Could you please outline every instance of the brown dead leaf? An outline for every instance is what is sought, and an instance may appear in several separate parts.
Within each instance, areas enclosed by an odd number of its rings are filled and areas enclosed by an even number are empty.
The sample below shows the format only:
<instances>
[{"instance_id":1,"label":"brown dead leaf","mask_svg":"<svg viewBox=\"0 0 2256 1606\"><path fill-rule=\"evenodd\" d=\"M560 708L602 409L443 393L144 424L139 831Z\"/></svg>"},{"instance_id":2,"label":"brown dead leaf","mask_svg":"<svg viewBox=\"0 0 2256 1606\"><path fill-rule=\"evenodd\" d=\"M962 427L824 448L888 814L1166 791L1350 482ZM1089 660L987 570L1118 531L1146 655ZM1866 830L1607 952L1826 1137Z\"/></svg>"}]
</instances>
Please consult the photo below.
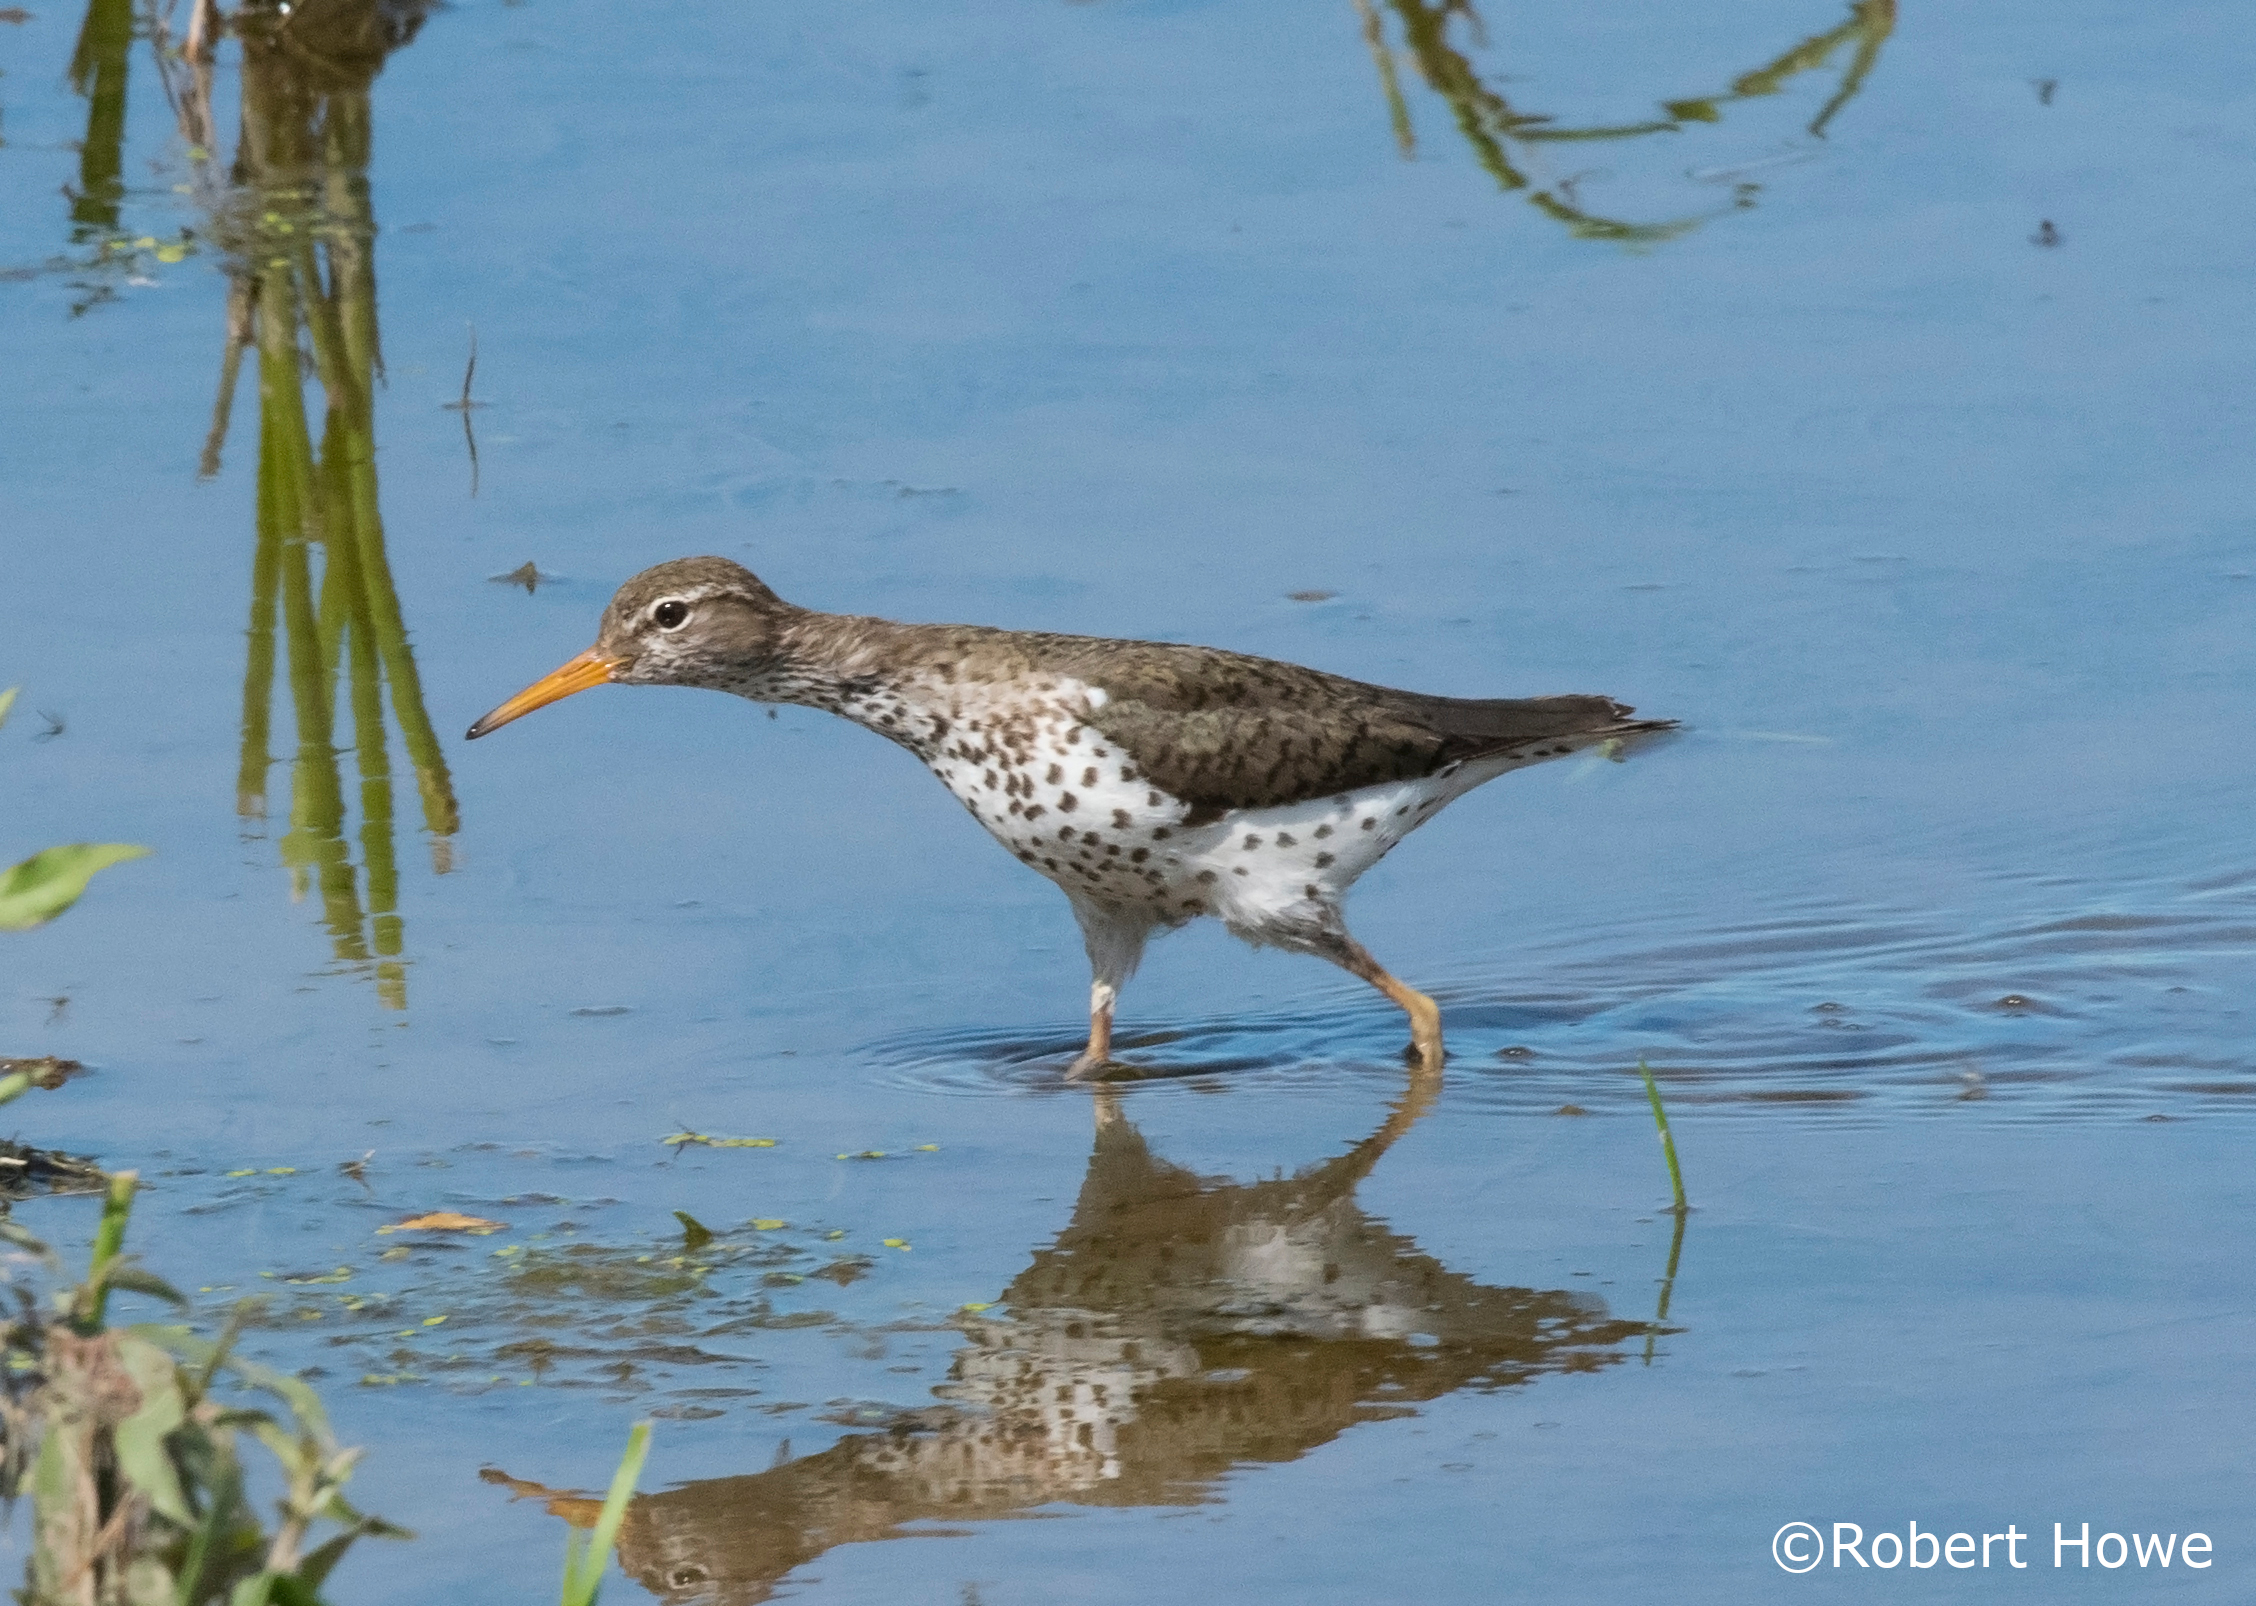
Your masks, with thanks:
<instances>
[{"instance_id":1,"label":"brown dead leaf","mask_svg":"<svg viewBox=\"0 0 2256 1606\"><path fill-rule=\"evenodd\" d=\"M384 1234L407 1231L455 1231L483 1235L505 1230L507 1224L450 1211L436 1211L377 1228L377 1233Z\"/></svg>"}]
</instances>

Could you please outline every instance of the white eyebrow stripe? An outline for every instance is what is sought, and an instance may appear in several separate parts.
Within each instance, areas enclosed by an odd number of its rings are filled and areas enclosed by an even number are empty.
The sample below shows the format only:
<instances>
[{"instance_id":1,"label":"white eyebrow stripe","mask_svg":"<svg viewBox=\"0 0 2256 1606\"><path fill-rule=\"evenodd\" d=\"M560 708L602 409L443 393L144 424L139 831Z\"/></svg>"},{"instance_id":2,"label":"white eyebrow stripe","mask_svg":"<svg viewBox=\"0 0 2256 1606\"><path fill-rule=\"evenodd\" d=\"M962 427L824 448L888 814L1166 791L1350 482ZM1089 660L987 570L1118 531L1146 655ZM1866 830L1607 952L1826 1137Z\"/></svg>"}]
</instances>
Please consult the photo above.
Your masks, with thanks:
<instances>
[{"instance_id":1,"label":"white eyebrow stripe","mask_svg":"<svg viewBox=\"0 0 2256 1606\"><path fill-rule=\"evenodd\" d=\"M668 603L677 602L687 607L692 607L723 593L724 588L711 585L701 585L687 590L667 593L656 599L642 612L655 623L657 610Z\"/></svg>"}]
</instances>

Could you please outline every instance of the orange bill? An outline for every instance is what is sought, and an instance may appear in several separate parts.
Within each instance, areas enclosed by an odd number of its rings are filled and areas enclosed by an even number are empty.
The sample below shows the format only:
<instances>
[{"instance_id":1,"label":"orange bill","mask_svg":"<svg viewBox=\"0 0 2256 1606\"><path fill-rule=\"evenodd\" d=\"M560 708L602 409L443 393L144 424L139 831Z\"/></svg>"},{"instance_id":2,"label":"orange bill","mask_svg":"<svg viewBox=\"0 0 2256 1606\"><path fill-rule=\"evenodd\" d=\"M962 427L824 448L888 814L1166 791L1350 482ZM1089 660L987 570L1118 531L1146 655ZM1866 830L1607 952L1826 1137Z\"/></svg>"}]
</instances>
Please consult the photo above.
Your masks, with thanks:
<instances>
[{"instance_id":1,"label":"orange bill","mask_svg":"<svg viewBox=\"0 0 2256 1606\"><path fill-rule=\"evenodd\" d=\"M607 682L618 661L591 649L577 656L476 721L467 731L467 739L476 739L534 710L578 692Z\"/></svg>"}]
</instances>

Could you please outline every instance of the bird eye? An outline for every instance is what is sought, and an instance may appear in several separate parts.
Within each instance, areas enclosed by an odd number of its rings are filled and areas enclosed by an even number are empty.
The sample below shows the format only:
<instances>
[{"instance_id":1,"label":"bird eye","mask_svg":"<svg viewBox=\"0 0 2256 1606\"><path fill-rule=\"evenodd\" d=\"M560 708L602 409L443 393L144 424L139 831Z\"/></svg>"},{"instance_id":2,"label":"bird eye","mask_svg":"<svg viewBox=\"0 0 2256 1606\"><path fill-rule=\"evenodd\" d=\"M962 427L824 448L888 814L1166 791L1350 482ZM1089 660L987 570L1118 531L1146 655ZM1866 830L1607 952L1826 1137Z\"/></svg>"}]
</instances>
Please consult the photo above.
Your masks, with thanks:
<instances>
[{"instance_id":1,"label":"bird eye","mask_svg":"<svg viewBox=\"0 0 2256 1606\"><path fill-rule=\"evenodd\" d=\"M652 617L660 628L671 631L679 628L685 623L690 611L688 605L678 600L669 599L658 604L653 610Z\"/></svg>"}]
</instances>

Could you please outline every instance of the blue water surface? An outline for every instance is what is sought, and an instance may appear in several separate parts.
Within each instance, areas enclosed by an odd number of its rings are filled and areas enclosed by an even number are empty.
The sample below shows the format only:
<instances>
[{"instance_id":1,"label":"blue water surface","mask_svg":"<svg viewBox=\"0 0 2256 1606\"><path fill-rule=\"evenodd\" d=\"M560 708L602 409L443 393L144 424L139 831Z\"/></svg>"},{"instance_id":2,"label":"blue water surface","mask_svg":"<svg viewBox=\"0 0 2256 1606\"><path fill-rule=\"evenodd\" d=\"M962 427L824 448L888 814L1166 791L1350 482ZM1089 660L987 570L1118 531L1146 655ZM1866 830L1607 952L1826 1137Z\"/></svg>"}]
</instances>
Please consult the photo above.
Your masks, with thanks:
<instances>
[{"instance_id":1,"label":"blue water surface","mask_svg":"<svg viewBox=\"0 0 2256 1606\"><path fill-rule=\"evenodd\" d=\"M0 1053L69 1055L91 1073L15 1107L21 1137L143 1172L133 1241L216 1324L240 1294L269 1296L247 1348L313 1379L363 1461L355 1494L421 1537L358 1551L331 1586L339 1602L541 1600L634 1420L657 1422L616 1598L929 1602L2035 1599L2250 1598L2249 955L2256 932L2256 493L2250 403L2256 20L2225 5L1609 4L1486 14L1415 0L757 8L548 0L252 9L203 82L178 53L186 16L53 2L0 26L0 685L25 688L0 741L0 863L67 839L147 843L50 928L5 938ZM456 732L588 642L610 589L650 562L721 552L809 607L1217 644L1461 696L1604 691L1688 729L1626 765L1579 759L1514 776L1454 806L1360 885L1358 936L1444 1006L1453 1057L1437 1100L1407 1086L1399 1015L1339 973L1194 929L1160 943L1122 1005L1123 1056L1155 1074L1106 1095L1067 1085L1086 973L1065 902L991 846L902 753L828 716L704 695L604 689L466 747ZM1781 1571L1771 1535L1789 1521L2030 1533L2028 1568ZM2053 1568L2052 1524L2210 1535L2212 1568ZM1694 1207L1676 1244L1639 1061L1666 1096ZM16 1216L76 1255L95 1207L58 1198ZM376 1231L442 1208L503 1224L489 1236Z\"/></svg>"}]
</instances>

